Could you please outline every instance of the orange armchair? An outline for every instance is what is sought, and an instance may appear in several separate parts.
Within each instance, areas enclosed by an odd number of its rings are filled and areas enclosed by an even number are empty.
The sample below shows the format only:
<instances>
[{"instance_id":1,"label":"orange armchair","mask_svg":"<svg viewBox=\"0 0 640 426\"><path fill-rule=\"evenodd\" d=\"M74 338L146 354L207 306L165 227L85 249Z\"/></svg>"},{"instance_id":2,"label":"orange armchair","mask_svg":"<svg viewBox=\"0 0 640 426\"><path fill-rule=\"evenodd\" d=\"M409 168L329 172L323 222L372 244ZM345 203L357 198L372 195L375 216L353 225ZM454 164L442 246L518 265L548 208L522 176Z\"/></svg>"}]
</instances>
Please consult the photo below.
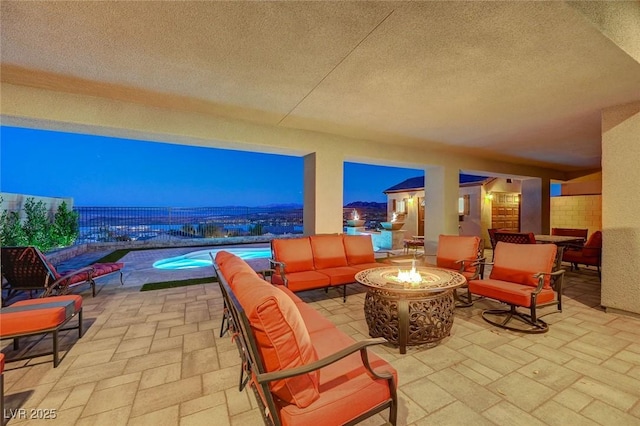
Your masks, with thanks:
<instances>
[{"instance_id":1,"label":"orange armchair","mask_svg":"<svg viewBox=\"0 0 640 426\"><path fill-rule=\"evenodd\" d=\"M483 258L484 246L482 240L476 236L462 236L440 235L436 257L436 265L441 268L454 270L464 275L467 280L474 279L481 275L483 271L482 264ZM457 301L456 307L471 307L473 300L467 284L462 287L466 289L466 295L462 296L455 290L454 295Z\"/></svg>"},{"instance_id":2,"label":"orange armchair","mask_svg":"<svg viewBox=\"0 0 640 426\"><path fill-rule=\"evenodd\" d=\"M563 261L571 263L572 269L577 269L579 264L582 264L588 266L596 266L598 273L598 277L601 277L601 273L600 269L601 263L602 239L602 231L597 231L592 234L584 245L585 246L571 245L566 246L562 259Z\"/></svg>"},{"instance_id":3,"label":"orange armchair","mask_svg":"<svg viewBox=\"0 0 640 426\"><path fill-rule=\"evenodd\" d=\"M537 309L543 307L557 305L557 312L562 312L562 287L564 270L553 271L557 262L556 258L558 250L555 244L516 244L497 241L493 266L489 279L474 279L469 281L469 289L471 293L493 299L508 305L510 309L489 309L482 312L483 319L493 325L511 330L529 333L543 333L548 331L548 325L539 317ZM528 308L528 313L521 312L518 308ZM520 322L520 326L516 326L512 319Z\"/></svg>"}]
</instances>

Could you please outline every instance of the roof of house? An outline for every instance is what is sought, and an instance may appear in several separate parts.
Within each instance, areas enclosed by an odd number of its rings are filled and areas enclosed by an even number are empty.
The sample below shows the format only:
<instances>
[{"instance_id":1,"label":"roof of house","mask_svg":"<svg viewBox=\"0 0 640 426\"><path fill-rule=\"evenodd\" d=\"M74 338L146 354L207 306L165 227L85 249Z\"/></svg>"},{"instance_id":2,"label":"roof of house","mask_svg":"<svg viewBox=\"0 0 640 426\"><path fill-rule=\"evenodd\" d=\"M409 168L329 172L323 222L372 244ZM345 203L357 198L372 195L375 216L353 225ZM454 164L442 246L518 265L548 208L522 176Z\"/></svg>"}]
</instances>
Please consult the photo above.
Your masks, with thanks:
<instances>
[{"instance_id":1,"label":"roof of house","mask_svg":"<svg viewBox=\"0 0 640 426\"><path fill-rule=\"evenodd\" d=\"M425 184L424 175L407 179L383 191L384 193L393 192L398 192L412 190L420 190L424 189ZM459 174L459 184L473 184L475 183L480 184L484 182L490 178L484 176L480 176L464 174Z\"/></svg>"}]
</instances>

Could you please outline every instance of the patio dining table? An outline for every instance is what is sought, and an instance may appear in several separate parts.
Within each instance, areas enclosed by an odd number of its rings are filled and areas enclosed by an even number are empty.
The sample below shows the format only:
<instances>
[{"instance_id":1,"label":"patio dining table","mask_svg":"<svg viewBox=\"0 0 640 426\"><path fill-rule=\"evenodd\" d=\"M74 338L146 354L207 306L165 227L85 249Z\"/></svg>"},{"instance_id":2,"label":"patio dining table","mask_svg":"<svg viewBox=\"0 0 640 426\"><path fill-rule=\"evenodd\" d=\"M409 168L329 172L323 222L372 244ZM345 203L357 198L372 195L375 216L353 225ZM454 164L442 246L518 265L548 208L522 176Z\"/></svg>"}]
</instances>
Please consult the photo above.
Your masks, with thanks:
<instances>
[{"instance_id":1,"label":"patio dining table","mask_svg":"<svg viewBox=\"0 0 640 426\"><path fill-rule=\"evenodd\" d=\"M539 235L535 235L535 239L537 243L552 243L561 246L576 244L584 244L584 239L580 237L552 235L541 234Z\"/></svg>"}]
</instances>

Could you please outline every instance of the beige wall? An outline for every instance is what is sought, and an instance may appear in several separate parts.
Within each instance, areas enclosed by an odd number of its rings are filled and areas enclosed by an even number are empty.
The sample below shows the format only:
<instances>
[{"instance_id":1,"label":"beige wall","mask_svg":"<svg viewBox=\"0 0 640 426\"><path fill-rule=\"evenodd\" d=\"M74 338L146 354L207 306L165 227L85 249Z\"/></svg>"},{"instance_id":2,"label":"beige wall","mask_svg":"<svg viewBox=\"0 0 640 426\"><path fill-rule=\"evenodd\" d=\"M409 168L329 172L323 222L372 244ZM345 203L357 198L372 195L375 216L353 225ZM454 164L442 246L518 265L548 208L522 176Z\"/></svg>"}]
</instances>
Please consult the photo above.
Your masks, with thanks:
<instances>
[{"instance_id":1,"label":"beige wall","mask_svg":"<svg viewBox=\"0 0 640 426\"><path fill-rule=\"evenodd\" d=\"M636 313L640 315L640 279L637 274L640 269L640 193L635 189L640 181L640 168L637 163L640 156L640 102L609 108L602 112L602 217L603 239L602 278L602 305L609 309Z\"/></svg>"},{"instance_id":2,"label":"beige wall","mask_svg":"<svg viewBox=\"0 0 640 426\"><path fill-rule=\"evenodd\" d=\"M551 228L569 228L588 229L590 236L594 231L602 229L602 195L580 195L576 196L560 196L551 198Z\"/></svg>"},{"instance_id":3,"label":"beige wall","mask_svg":"<svg viewBox=\"0 0 640 426\"><path fill-rule=\"evenodd\" d=\"M483 192L483 188L480 184L476 186L462 187L459 190L459 196L469 195L469 214L463 216L463 220L459 222L459 235L470 236L480 236L482 239L482 220Z\"/></svg>"}]
</instances>

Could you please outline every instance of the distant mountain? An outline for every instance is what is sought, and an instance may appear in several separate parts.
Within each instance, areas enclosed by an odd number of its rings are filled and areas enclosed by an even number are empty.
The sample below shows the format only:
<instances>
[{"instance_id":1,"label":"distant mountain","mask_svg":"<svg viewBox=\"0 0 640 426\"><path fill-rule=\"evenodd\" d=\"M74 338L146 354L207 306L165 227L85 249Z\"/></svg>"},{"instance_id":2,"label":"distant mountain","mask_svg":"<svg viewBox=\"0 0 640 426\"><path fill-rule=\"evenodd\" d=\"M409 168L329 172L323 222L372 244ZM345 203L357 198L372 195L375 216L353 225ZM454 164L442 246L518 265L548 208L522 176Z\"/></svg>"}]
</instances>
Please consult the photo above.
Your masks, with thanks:
<instances>
[{"instance_id":1,"label":"distant mountain","mask_svg":"<svg viewBox=\"0 0 640 426\"><path fill-rule=\"evenodd\" d=\"M361 208L382 209L386 209L387 207L387 203L379 202L373 202L358 201L347 204L343 207L346 208Z\"/></svg>"}]
</instances>

